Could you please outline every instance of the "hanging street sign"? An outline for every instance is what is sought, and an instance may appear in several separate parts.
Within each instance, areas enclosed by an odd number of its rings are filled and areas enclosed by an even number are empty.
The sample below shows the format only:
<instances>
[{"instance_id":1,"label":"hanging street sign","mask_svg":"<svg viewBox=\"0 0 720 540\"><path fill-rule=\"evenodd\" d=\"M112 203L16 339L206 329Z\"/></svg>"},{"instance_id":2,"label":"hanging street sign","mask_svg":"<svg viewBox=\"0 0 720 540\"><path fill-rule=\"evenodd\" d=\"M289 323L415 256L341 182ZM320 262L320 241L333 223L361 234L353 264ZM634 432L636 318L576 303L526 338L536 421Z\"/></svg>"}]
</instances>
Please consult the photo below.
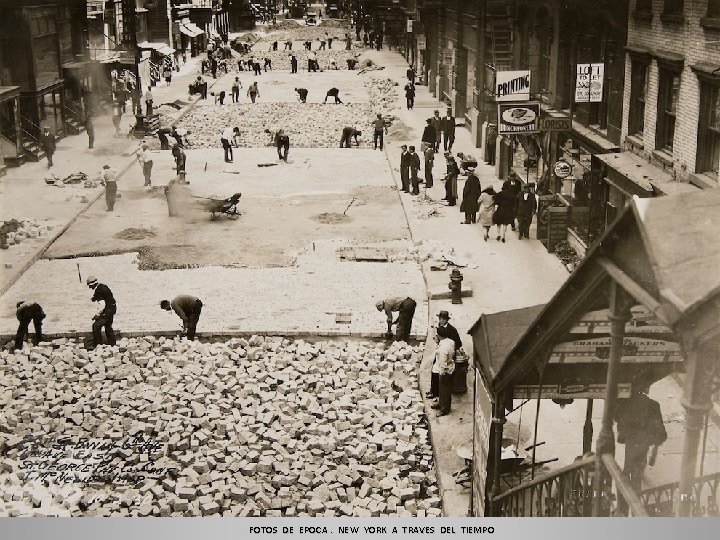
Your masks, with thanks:
<instances>
[{"instance_id":1,"label":"hanging street sign","mask_svg":"<svg viewBox=\"0 0 720 540\"><path fill-rule=\"evenodd\" d=\"M540 102L523 102L521 103L502 103L498 104L498 134L502 135L515 134L533 134L539 132L538 126L538 122L540 115Z\"/></svg>"},{"instance_id":2,"label":"hanging street sign","mask_svg":"<svg viewBox=\"0 0 720 540\"><path fill-rule=\"evenodd\" d=\"M442 59L443 64L448 65L455 65L455 56L456 50L448 48L443 50Z\"/></svg>"},{"instance_id":3,"label":"hanging street sign","mask_svg":"<svg viewBox=\"0 0 720 540\"><path fill-rule=\"evenodd\" d=\"M571 175L572 171L572 167L566 160L559 159L555 164L553 169L555 174L558 178L566 178Z\"/></svg>"},{"instance_id":4,"label":"hanging street sign","mask_svg":"<svg viewBox=\"0 0 720 540\"><path fill-rule=\"evenodd\" d=\"M526 101L530 99L530 88L531 72L528 70L520 71L497 71L496 76L495 91L496 101L500 102L509 101Z\"/></svg>"},{"instance_id":5,"label":"hanging street sign","mask_svg":"<svg viewBox=\"0 0 720 540\"><path fill-rule=\"evenodd\" d=\"M540 132L553 132L572 131L572 119L569 117L551 117L547 116L545 117L541 117L538 124Z\"/></svg>"},{"instance_id":6,"label":"hanging street sign","mask_svg":"<svg viewBox=\"0 0 720 540\"><path fill-rule=\"evenodd\" d=\"M416 38L417 42L417 46L418 50L426 50L426 36L423 34L418 34Z\"/></svg>"},{"instance_id":7,"label":"hanging street sign","mask_svg":"<svg viewBox=\"0 0 720 540\"><path fill-rule=\"evenodd\" d=\"M576 76L575 103L598 103L603 101L604 63L594 63L592 64L577 64L576 69Z\"/></svg>"}]
</instances>

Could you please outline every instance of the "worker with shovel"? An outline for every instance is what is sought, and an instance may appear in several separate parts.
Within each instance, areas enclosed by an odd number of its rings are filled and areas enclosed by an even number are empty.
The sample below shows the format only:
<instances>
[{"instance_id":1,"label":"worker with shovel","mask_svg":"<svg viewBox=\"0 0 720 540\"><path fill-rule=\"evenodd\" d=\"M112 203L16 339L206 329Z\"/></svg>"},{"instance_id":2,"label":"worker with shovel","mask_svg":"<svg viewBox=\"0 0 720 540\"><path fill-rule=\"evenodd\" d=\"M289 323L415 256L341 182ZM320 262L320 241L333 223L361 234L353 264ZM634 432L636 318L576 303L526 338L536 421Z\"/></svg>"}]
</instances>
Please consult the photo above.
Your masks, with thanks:
<instances>
[{"instance_id":1,"label":"worker with shovel","mask_svg":"<svg viewBox=\"0 0 720 540\"><path fill-rule=\"evenodd\" d=\"M182 321L183 330L182 335L186 335L188 340L194 340L196 329L201 313L203 304L201 300L191 295L179 295L171 301L165 300L161 300L160 305L161 309L168 311L173 310L179 316Z\"/></svg>"},{"instance_id":2,"label":"worker with shovel","mask_svg":"<svg viewBox=\"0 0 720 540\"><path fill-rule=\"evenodd\" d=\"M412 321L417 303L411 297L390 297L375 304L378 311L384 311L387 316L387 327L386 338L392 338L392 324L396 325L395 341L400 341L409 342ZM393 321L393 312L398 312L397 320Z\"/></svg>"}]
</instances>

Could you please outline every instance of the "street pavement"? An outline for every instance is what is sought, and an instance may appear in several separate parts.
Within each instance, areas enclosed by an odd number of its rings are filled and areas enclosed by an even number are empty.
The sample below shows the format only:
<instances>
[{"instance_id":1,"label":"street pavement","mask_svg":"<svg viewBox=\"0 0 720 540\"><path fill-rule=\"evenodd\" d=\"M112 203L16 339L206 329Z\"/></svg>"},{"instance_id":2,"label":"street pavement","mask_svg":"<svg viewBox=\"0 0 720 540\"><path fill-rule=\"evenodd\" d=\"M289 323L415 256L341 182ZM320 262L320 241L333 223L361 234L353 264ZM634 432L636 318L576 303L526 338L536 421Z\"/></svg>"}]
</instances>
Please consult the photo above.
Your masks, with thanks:
<instances>
[{"instance_id":1,"label":"street pavement","mask_svg":"<svg viewBox=\"0 0 720 540\"><path fill-rule=\"evenodd\" d=\"M208 298L198 330L203 335L251 334L380 336L385 323L374 308L374 299L387 295L408 294L419 300L413 328L416 336L429 339L419 377L423 394L427 390L433 350L431 326L436 324L438 311L448 309L463 339L464 348L472 358L471 340L466 331L481 315L547 302L568 276L565 267L536 240L518 240L516 234L508 232L506 243L484 240L480 225L463 225L459 206L452 208L442 205L445 166L441 151L435 158L435 186L416 198L396 190L397 202L391 209L405 217L407 226L397 225L397 242L381 239L378 247L393 245L400 251L430 251L463 265L463 286L474 293L455 306L448 299L426 301L429 292L448 291L449 271L431 271L432 260L398 260L388 263L347 262L339 260L336 249L359 244L340 237L308 242L290 264L244 268L209 266L160 270L139 270L135 252L107 256L39 260L0 299L0 334L8 338L15 330L13 307L16 299L30 297L46 305L48 330L60 334L87 332L88 321L97 308L90 303L90 292L78 276L78 264L83 279L91 273L112 285L120 304L116 327L125 334L169 333L178 330L176 318L158 309L158 300L182 292ZM69 226L79 213L97 220L102 201L91 208L81 197L91 200L101 192L74 187L58 188L45 186L41 179L48 172L43 162L11 170L0 182L0 190L6 217L45 219L55 227L34 244L14 246L2 254L4 263L13 265L3 269L3 282L10 286L26 266L51 243L54 235ZM455 485L452 473L465 465L456 453L459 447L472 446L472 373L470 369L467 394L453 397L452 414L436 419L426 402L446 516L467 516L469 489ZM363 52L386 69L365 75L397 80L397 117L384 151L365 157L369 160L387 159L392 174L378 173L399 187L399 144L414 144L419 149L422 129L435 108L444 113L444 105L436 101L425 87L418 87L415 110L407 111L402 93L407 65L399 54L385 50ZM138 141L113 138L109 117L97 120L97 150L88 152L85 134L60 140L54 170L59 175L75 172L79 160L87 172L99 170L106 161L119 170L130 166L122 182L138 190L143 176L132 155ZM568 464L581 450L584 407L579 401L562 409L551 403L542 404L542 439L549 442L538 451L538 460L558 457L557 466ZM168 86L152 90L158 103L187 99L187 84L197 75L190 65ZM333 186L310 185L292 190L270 187L267 192L250 183L250 194L280 197L317 191L330 192ZM509 424L526 441L530 436L535 404L515 413ZM670 439L661 452L655 471L663 464L672 465L681 433L680 424L669 429ZM479 156L466 130L458 127L454 150ZM331 79L320 73L297 76L317 94ZM477 173L482 185L500 187L493 169L480 161ZM159 185L171 176L169 155L157 152ZM208 196L230 181L227 176L221 183L190 184L197 194ZM333 71L332 84L352 85L359 75ZM288 89L272 86L267 95L278 101L292 101ZM652 391L680 395L676 384L666 379ZM596 402L593 417L597 434L602 410L602 402ZM351 313L351 323L338 323L337 314ZM683 413L679 410L663 411L669 421ZM199 177L201 159L193 159L193 174ZM711 431L709 441L716 450L716 431ZM272 156L272 149L261 149L259 154ZM65 249L62 237L53 248ZM206 159L217 170L216 157ZM187 108L170 117L175 122ZM718 466L716 458L707 470ZM665 480L665 474L652 479Z\"/></svg>"}]
</instances>

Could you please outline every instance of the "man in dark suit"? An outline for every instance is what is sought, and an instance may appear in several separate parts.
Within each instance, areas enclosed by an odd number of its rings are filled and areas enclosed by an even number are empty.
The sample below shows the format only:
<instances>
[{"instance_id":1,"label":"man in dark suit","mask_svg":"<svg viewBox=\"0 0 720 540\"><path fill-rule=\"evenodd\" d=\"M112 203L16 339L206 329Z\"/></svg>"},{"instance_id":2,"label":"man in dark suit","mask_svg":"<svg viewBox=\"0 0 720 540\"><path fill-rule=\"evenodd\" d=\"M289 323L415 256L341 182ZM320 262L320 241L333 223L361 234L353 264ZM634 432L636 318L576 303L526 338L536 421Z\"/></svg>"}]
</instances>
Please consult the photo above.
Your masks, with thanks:
<instances>
[{"instance_id":1,"label":"man in dark suit","mask_svg":"<svg viewBox=\"0 0 720 540\"><path fill-rule=\"evenodd\" d=\"M55 137L48 127L44 127L43 131L40 135L40 139L41 145L46 153L47 161L47 167L49 168L53 166L53 155L55 151L56 147Z\"/></svg>"},{"instance_id":2,"label":"man in dark suit","mask_svg":"<svg viewBox=\"0 0 720 540\"><path fill-rule=\"evenodd\" d=\"M456 122L454 117L452 115L450 110L448 110L446 117L442 119L443 139L444 151L452 151L452 147L454 143L455 137Z\"/></svg>"},{"instance_id":3,"label":"man in dark suit","mask_svg":"<svg viewBox=\"0 0 720 540\"><path fill-rule=\"evenodd\" d=\"M505 189L509 190L514 198L517 198L520 193L522 189L522 183L520 179L517 174L511 171L509 174L508 178L503 184L502 189L505 190ZM511 227L514 232L516 230L515 223L515 218L514 216Z\"/></svg>"},{"instance_id":4,"label":"man in dark suit","mask_svg":"<svg viewBox=\"0 0 720 540\"><path fill-rule=\"evenodd\" d=\"M445 310L441 310L438 314L438 326L441 327L446 328L447 332L447 336L452 339L455 344L455 352L462 348L462 343L461 339L457 330L453 325L449 323L450 318L449 312Z\"/></svg>"},{"instance_id":5,"label":"man in dark suit","mask_svg":"<svg viewBox=\"0 0 720 540\"><path fill-rule=\"evenodd\" d=\"M402 191L409 192L410 182L409 183L410 173L410 159L407 145L401 145L402 154L401 152L400 170L401 176Z\"/></svg>"},{"instance_id":6,"label":"man in dark suit","mask_svg":"<svg viewBox=\"0 0 720 540\"><path fill-rule=\"evenodd\" d=\"M435 153L435 144L437 140L437 134L435 126L433 124L433 120L429 118L426 120L427 124L424 129L422 137L421 142L428 146L432 147Z\"/></svg>"},{"instance_id":7,"label":"man in dark suit","mask_svg":"<svg viewBox=\"0 0 720 540\"><path fill-rule=\"evenodd\" d=\"M649 464L654 465L658 448L667 438L660 407L658 402L648 397L649 386L633 382L631 397L618 401L615 417L617 423L618 443L625 445L624 472L637 493L640 492L642 479L645 467ZM617 508L619 514L626 515L628 506L627 502L620 497ZM648 452L652 446L652 451L648 461Z\"/></svg>"},{"instance_id":8,"label":"man in dark suit","mask_svg":"<svg viewBox=\"0 0 720 540\"><path fill-rule=\"evenodd\" d=\"M415 147L410 145L409 150L409 158L410 172L411 176L410 179L412 186L412 195L419 195L419 188L420 180L418 174L421 165L419 156L415 151Z\"/></svg>"},{"instance_id":9,"label":"man in dark suit","mask_svg":"<svg viewBox=\"0 0 720 540\"><path fill-rule=\"evenodd\" d=\"M533 215L537 210L537 204L535 196L532 192L531 188L529 184L525 184L522 192L518 195L516 205L516 214L518 221L519 235L519 239L529 239L529 230Z\"/></svg>"}]
</instances>

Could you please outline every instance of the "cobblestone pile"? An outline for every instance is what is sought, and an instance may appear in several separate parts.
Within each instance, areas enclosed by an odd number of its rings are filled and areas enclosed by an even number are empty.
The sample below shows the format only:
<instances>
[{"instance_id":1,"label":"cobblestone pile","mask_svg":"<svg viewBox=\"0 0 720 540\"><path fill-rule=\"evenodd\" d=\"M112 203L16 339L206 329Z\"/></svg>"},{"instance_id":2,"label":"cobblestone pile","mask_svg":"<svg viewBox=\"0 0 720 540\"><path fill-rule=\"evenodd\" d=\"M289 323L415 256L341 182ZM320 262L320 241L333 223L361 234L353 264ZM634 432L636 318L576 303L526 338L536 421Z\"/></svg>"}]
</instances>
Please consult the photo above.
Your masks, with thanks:
<instances>
[{"instance_id":1,"label":"cobblestone pile","mask_svg":"<svg viewBox=\"0 0 720 540\"><path fill-rule=\"evenodd\" d=\"M38 238L46 235L53 229L53 225L45 221L41 221L36 219L24 220L17 220L13 219L8 221L3 221L0 225L0 249L6 249L12 245L18 244L27 239Z\"/></svg>"},{"instance_id":2,"label":"cobblestone pile","mask_svg":"<svg viewBox=\"0 0 720 540\"><path fill-rule=\"evenodd\" d=\"M372 142L370 128L377 112L381 112L389 121L393 118L389 113L393 110L395 86L389 79L368 79L366 83L371 103L352 103L341 105L317 103L278 103L234 104L221 107L214 106L211 102L201 102L181 120L180 126L192 133L192 148L221 148L220 133L228 126L238 126L241 134L236 144L240 147L262 147L270 144L270 136L263 130L283 128L289 135L293 146L307 148L330 148L338 146L342 129L346 126L354 126L367 134L361 141L361 146L368 147Z\"/></svg>"},{"instance_id":3,"label":"cobblestone pile","mask_svg":"<svg viewBox=\"0 0 720 540\"><path fill-rule=\"evenodd\" d=\"M440 501L433 465L433 457L416 374L422 355L422 347L337 341L310 342L256 336L214 343L147 337L121 340L117 346L85 351L73 340L61 339L13 354L0 351L0 489L6 496L0 502L0 515L271 516L440 516Z\"/></svg>"}]
</instances>

